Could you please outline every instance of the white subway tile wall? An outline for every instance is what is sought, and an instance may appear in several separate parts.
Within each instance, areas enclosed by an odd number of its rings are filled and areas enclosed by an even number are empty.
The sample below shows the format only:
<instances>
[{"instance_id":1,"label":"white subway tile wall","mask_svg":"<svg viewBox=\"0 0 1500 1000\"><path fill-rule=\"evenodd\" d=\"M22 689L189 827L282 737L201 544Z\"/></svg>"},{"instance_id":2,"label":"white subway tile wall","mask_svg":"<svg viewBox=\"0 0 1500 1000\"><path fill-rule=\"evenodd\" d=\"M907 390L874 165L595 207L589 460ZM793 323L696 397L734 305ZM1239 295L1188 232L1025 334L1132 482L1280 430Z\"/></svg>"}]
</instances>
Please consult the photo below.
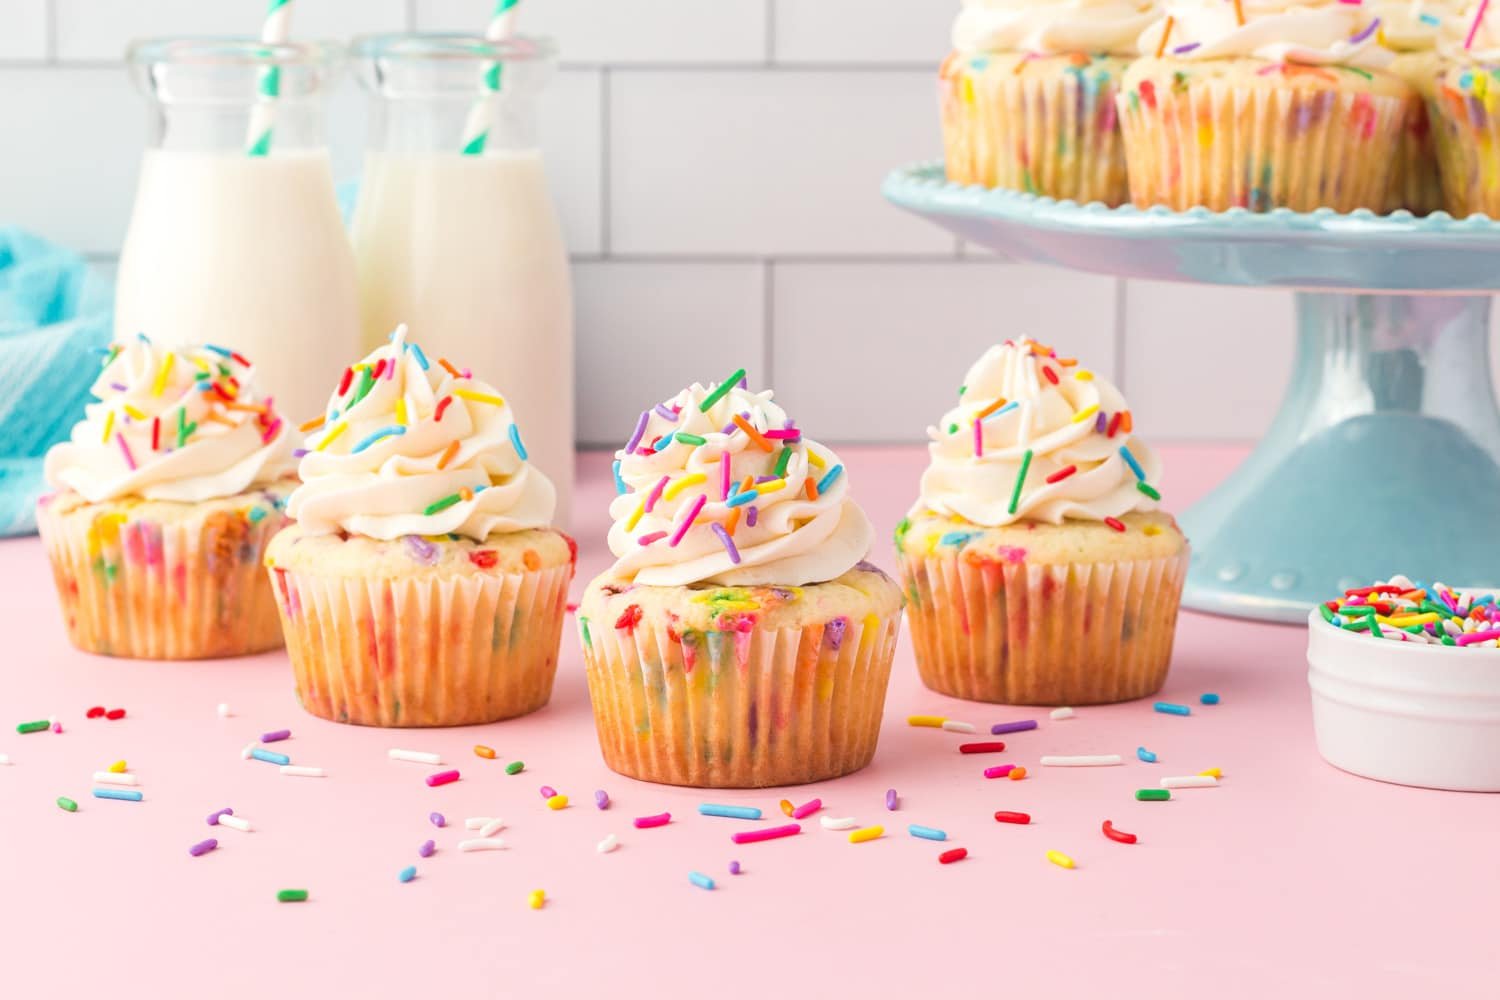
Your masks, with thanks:
<instances>
[{"instance_id":1,"label":"white subway tile wall","mask_svg":"<svg viewBox=\"0 0 1500 1000\"><path fill-rule=\"evenodd\" d=\"M967 365L989 342L1026 333L1054 343L1121 382L1149 436L1183 440L1250 440L1264 430L1288 376L1292 351L1290 294L1118 281L1023 265L968 247L885 204L877 189L888 168L940 154L933 80L957 0L883 0L822 0L521 0L522 29L559 38L564 61L543 102L543 147L575 267L580 441L615 445L641 407L692 380L716 379L744 363L756 384L772 384L803 424L828 441L917 441L948 405ZM78 248L108 270L125 231L144 132L145 111L123 73L121 55L132 38L172 34L246 34L257 30L266 0L0 0L0 217ZM479 29L494 0L298 0L293 31L303 37L346 38L367 31ZM338 180L357 179L365 130L365 97L347 80L334 91L330 134Z\"/></svg>"}]
</instances>

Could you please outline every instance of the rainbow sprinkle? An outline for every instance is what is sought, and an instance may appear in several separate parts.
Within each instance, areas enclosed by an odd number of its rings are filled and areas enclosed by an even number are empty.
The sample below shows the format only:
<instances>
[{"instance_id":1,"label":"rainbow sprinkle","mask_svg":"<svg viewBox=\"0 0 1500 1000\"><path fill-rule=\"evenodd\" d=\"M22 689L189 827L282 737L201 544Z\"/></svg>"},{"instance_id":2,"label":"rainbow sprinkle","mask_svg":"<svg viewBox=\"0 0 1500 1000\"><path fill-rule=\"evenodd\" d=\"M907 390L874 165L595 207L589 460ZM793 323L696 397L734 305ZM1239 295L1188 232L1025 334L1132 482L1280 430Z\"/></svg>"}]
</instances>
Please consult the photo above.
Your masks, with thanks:
<instances>
[{"instance_id":1,"label":"rainbow sprinkle","mask_svg":"<svg viewBox=\"0 0 1500 1000\"><path fill-rule=\"evenodd\" d=\"M1319 613L1326 623L1350 632L1363 632L1383 640L1447 646L1493 648L1500 646L1500 608L1493 593L1479 594L1457 590L1439 582L1429 586L1398 575L1389 581L1347 590L1342 597L1319 604Z\"/></svg>"}]
</instances>

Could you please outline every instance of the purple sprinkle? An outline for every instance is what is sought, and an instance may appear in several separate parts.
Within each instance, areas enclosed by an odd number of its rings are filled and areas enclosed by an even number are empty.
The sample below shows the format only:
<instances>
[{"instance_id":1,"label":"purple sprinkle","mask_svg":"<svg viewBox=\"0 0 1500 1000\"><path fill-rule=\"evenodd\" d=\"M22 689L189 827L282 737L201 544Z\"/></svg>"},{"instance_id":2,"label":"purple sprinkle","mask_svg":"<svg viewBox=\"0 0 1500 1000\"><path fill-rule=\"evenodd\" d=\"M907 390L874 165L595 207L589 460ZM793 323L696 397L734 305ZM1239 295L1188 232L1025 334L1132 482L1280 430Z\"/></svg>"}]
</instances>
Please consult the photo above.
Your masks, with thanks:
<instances>
[{"instance_id":1,"label":"purple sprinkle","mask_svg":"<svg viewBox=\"0 0 1500 1000\"><path fill-rule=\"evenodd\" d=\"M233 815L233 808L225 808L216 811L208 816L206 821L208 825L217 825L220 817L226 814Z\"/></svg>"},{"instance_id":2,"label":"purple sprinkle","mask_svg":"<svg viewBox=\"0 0 1500 1000\"><path fill-rule=\"evenodd\" d=\"M1104 433L1107 427L1107 421L1105 413L1101 410L1098 414L1095 423L1095 433Z\"/></svg>"},{"instance_id":3,"label":"purple sprinkle","mask_svg":"<svg viewBox=\"0 0 1500 1000\"><path fill-rule=\"evenodd\" d=\"M750 505L746 512L746 522L747 527L755 527L758 519L758 508L754 505Z\"/></svg>"},{"instance_id":4,"label":"purple sprinkle","mask_svg":"<svg viewBox=\"0 0 1500 1000\"><path fill-rule=\"evenodd\" d=\"M640 442L647 428L651 411L643 411L640 416L634 431L625 446L624 450L627 455L633 453Z\"/></svg>"},{"instance_id":5,"label":"purple sprinkle","mask_svg":"<svg viewBox=\"0 0 1500 1000\"><path fill-rule=\"evenodd\" d=\"M309 454L308 449L302 448L295 448L292 453L292 458L299 459Z\"/></svg>"},{"instance_id":6,"label":"purple sprinkle","mask_svg":"<svg viewBox=\"0 0 1500 1000\"><path fill-rule=\"evenodd\" d=\"M445 817L440 812L433 812L429 814L429 820L435 827L442 828L447 825Z\"/></svg>"},{"instance_id":7,"label":"purple sprinkle","mask_svg":"<svg viewBox=\"0 0 1500 1000\"><path fill-rule=\"evenodd\" d=\"M419 848L419 855L423 858L429 858L435 853L435 842L430 839L423 842Z\"/></svg>"},{"instance_id":8,"label":"purple sprinkle","mask_svg":"<svg viewBox=\"0 0 1500 1000\"><path fill-rule=\"evenodd\" d=\"M848 617L840 616L830 621L825 627L825 635L831 650L838 651L844 639L849 622Z\"/></svg>"},{"instance_id":9,"label":"purple sprinkle","mask_svg":"<svg viewBox=\"0 0 1500 1000\"><path fill-rule=\"evenodd\" d=\"M1036 729L1038 725L1037 720L1023 720L1014 722L994 724L991 728L991 735L999 735Z\"/></svg>"},{"instance_id":10,"label":"purple sprinkle","mask_svg":"<svg viewBox=\"0 0 1500 1000\"><path fill-rule=\"evenodd\" d=\"M678 414L667 408L662 404L658 403L654 408L654 411L668 421L674 423L678 420Z\"/></svg>"},{"instance_id":11,"label":"purple sprinkle","mask_svg":"<svg viewBox=\"0 0 1500 1000\"><path fill-rule=\"evenodd\" d=\"M710 527L718 538L728 554L732 564L738 565L741 561L741 556L731 536L721 523L713 522Z\"/></svg>"},{"instance_id":12,"label":"purple sprinkle","mask_svg":"<svg viewBox=\"0 0 1500 1000\"><path fill-rule=\"evenodd\" d=\"M741 868L740 864L737 860L733 860L729 863L729 867L728 869L731 875L737 875L741 873Z\"/></svg>"},{"instance_id":13,"label":"purple sprinkle","mask_svg":"<svg viewBox=\"0 0 1500 1000\"><path fill-rule=\"evenodd\" d=\"M778 477L770 475L763 475L755 478L754 482L757 484L774 481L783 477Z\"/></svg>"},{"instance_id":14,"label":"purple sprinkle","mask_svg":"<svg viewBox=\"0 0 1500 1000\"><path fill-rule=\"evenodd\" d=\"M432 565L436 563L438 555L438 551L435 545L416 535L405 535L404 539L412 558L425 565Z\"/></svg>"},{"instance_id":15,"label":"purple sprinkle","mask_svg":"<svg viewBox=\"0 0 1500 1000\"><path fill-rule=\"evenodd\" d=\"M1357 44L1362 42L1369 38L1380 26L1382 22L1380 18L1376 16L1367 27L1348 39L1349 44Z\"/></svg>"},{"instance_id":16,"label":"purple sprinkle","mask_svg":"<svg viewBox=\"0 0 1500 1000\"><path fill-rule=\"evenodd\" d=\"M541 796L545 799L549 799L557 795L556 790L550 786L544 785L540 789Z\"/></svg>"},{"instance_id":17,"label":"purple sprinkle","mask_svg":"<svg viewBox=\"0 0 1500 1000\"><path fill-rule=\"evenodd\" d=\"M886 808L890 811L894 811L897 809L899 800L895 788L887 789L885 800Z\"/></svg>"},{"instance_id":18,"label":"purple sprinkle","mask_svg":"<svg viewBox=\"0 0 1500 1000\"><path fill-rule=\"evenodd\" d=\"M594 796L597 808L601 810L607 809L611 803L607 792L601 789L596 791Z\"/></svg>"},{"instance_id":19,"label":"purple sprinkle","mask_svg":"<svg viewBox=\"0 0 1500 1000\"><path fill-rule=\"evenodd\" d=\"M748 389L748 379L746 376L742 376L738 383L738 387L742 390Z\"/></svg>"},{"instance_id":20,"label":"purple sprinkle","mask_svg":"<svg viewBox=\"0 0 1500 1000\"><path fill-rule=\"evenodd\" d=\"M118 392L127 392L129 387L122 383L116 382L112 382L109 384L111 389Z\"/></svg>"},{"instance_id":21,"label":"purple sprinkle","mask_svg":"<svg viewBox=\"0 0 1500 1000\"><path fill-rule=\"evenodd\" d=\"M217 840L213 838L209 838L193 845L189 850L190 855L194 857L201 856L217 848L218 844Z\"/></svg>"},{"instance_id":22,"label":"purple sprinkle","mask_svg":"<svg viewBox=\"0 0 1500 1000\"><path fill-rule=\"evenodd\" d=\"M263 743L269 743L283 741L290 738L291 732L288 728L274 731L263 733L259 740Z\"/></svg>"},{"instance_id":23,"label":"purple sprinkle","mask_svg":"<svg viewBox=\"0 0 1500 1000\"><path fill-rule=\"evenodd\" d=\"M1201 43L1197 42L1192 42L1173 48L1171 53L1180 55L1190 52L1200 47Z\"/></svg>"}]
</instances>

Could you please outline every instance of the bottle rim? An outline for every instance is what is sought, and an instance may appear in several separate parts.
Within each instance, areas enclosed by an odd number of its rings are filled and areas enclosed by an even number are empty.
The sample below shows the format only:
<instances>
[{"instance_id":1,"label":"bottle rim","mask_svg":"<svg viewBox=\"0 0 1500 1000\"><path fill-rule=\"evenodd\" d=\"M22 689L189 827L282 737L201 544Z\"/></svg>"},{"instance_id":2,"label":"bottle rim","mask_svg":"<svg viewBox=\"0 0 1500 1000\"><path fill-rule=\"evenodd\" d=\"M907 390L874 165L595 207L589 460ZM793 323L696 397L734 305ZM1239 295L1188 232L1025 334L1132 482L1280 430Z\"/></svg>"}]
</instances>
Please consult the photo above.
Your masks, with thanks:
<instances>
[{"instance_id":1,"label":"bottle rim","mask_svg":"<svg viewBox=\"0 0 1500 1000\"><path fill-rule=\"evenodd\" d=\"M350 46L351 55L360 59L384 61L485 62L515 63L522 62L546 62L557 58L558 50L555 40L544 36L515 36L502 40L492 40L476 34L450 33L383 33L356 36Z\"/></svg>"},{"instance_id":2,"label":"bottle rim","mask_svg":"<svg viewBox=\"0 0 1500 1000\"><path fill-rule=\"evenodd\" d=\"M342 60L347 54L345 47L334 41L305 41L270 44L249 36L196 36L192 37L158 37L133 41L126 49L126 63L134 65L215 66L250 66L311 67L332 65Z\"/></svg>"}]
</instances>

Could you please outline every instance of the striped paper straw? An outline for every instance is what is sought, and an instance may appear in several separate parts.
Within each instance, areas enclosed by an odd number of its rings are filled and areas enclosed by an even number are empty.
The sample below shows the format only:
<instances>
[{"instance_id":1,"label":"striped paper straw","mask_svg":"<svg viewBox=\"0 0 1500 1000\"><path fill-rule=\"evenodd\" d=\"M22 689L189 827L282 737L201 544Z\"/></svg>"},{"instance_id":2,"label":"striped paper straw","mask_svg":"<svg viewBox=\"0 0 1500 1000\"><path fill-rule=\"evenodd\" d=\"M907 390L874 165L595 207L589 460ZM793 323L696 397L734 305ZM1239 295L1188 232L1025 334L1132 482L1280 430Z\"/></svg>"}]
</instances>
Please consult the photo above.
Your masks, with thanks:
<instances>
[{"instance_id":1,"label":"striped paper straw","mask_svg":"<svg viewBox=\"0 0 1500 1000\"><path fill-rule=\"evenodd\" d=\"M246 151L248 156L266 156L269 152L272 139L274 119L274 102L280 91L281 67L272 65L262 70L259 83L259 96L251 112L250 124L247 130ZM261 42L268 45L282 45L289 41L292 0L270 0L260 36Z\"/></svg>"},{"instance_id":2,"label":"striped paper straw","mask_svg":"<svg viewBox=\"0 0 1500 1000\"><path fill-rule=\"evenodd\" d=\"M483 152L488 138L488 121L490 102L486 97L480 97L471 107L465 127L462 149L463 155L478 155ZM518 0L496 0L495 8L485 33L485 40L493 42L503 41L515 35ZM486 64L482 74L482 86L490 95L500 92L503 66L497 62Z\"/></svg>"}]
</instances>

